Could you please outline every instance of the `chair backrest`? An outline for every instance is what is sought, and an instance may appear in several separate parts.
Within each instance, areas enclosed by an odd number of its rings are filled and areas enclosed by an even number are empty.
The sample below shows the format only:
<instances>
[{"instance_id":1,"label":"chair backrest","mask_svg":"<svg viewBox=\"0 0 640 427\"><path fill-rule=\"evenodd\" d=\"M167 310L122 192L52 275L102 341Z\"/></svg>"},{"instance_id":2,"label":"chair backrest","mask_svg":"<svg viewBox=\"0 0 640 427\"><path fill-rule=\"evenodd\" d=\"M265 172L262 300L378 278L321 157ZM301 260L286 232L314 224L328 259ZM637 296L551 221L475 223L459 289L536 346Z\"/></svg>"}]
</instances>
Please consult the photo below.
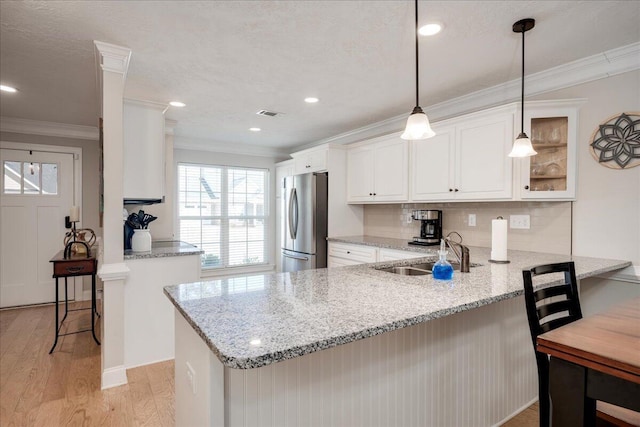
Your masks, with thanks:
<instances>
[{"instance_id":1,"label":"chair backrest","mask_svg":"<svg viewBox=\"0 0 640 427\"><path fill-rule=\"evenodd\" d=\"M529 325L535 350L537 336L543 333L557 328L582 318L582 314L580 305L575 272L575 266L573 262L566 262L537 266L523 272L525 301ZM564 273L564 281L560 284L554 284L534 290L533 277L552 273Z\"/></svg>"}]
</instances>

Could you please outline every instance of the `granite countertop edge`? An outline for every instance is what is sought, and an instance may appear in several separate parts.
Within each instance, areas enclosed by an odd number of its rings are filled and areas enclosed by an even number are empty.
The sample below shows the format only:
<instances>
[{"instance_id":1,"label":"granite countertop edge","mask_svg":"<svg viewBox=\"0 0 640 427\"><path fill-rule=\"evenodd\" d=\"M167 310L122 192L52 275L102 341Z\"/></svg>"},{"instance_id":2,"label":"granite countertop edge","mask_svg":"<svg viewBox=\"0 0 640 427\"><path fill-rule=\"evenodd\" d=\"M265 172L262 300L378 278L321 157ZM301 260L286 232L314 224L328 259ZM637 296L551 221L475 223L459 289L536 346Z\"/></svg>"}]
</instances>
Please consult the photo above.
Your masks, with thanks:
<instances>
[{"instance_id":1,"label":"granite countertop edge","mask_svg":"<svg viewBox=\"0 0 640 427\"><path fill-rule=\"evenodd\" d=\"M531 266L541 263L536 261L536 256L560 262L575 258L583 265L579 269L577 265L576 278L582 279L623 268L632 264L628 261L546 254L521 251L510 251L510 255L516 259L515 265L503 265L497 269L511 269L507 281L515 284L492 294L485 293L461 302L455 300L448 304L431 307L425 307L423 312L417 312L413 309L407 309L408 315L403 314L396 318L379 322L371 321L361 329L344 330L335 335L329 332L324 335L313 336L312 341L305 342L302 337L264 349L262 354L242 354L246 349L224 340L232 335L225 336L225 332L215 332L208 334L202 329L210 327L202 317L201 308L179 300L178 291L182 287L196 284L177 285L166 287L163 292L210 349L226 367L237 369L252 369L334 347L351 342L484 306L497 302L514 298L524 293L521 284L521 269L526 267L528 260L532 260ZM417 252L425 252L425 257L405 260L383 262L309 271L303 276L293 276L292 281L303 283L312 282L328 274L344 274L347 279L357 275L370 286L386 279L376 275L375 268L380 268L410 264L420 260L433 259L433 254L417 246ZM496 278L490 265L485 262L480 267L487 267L472 281L485 283L489 288L504 279ZM482 252L481 256L488 256L488 248L472 248L472 254ZM561 280L545 280L540 286L549 286ZM332 241L341 241L346 243L361 244L342 237L340 240L328 239ZM403 250L402 248L387 242L387 248ZM406 279L410 285L415 278ZM517 276L520 284L513 283ZM368 246L377 246L370 241ZM468 283L469 286L483 286ZM204 305L205 313L208 306Z\"/></svg>"},{"instance_id":2,"label":"granite countertop edge","mask_svg":"<svg viewBox=\"0 0 640 427\"><path fill-rule=\"evenodd\" d=\"M169 257L200 255L204 253L204 251L188 243L180 241L153 241L151 251L143 252L135 252L129 249L124 251L124 255L123 257L125 261L131 260L146 259Z\"/></svg>"}]
</instances>

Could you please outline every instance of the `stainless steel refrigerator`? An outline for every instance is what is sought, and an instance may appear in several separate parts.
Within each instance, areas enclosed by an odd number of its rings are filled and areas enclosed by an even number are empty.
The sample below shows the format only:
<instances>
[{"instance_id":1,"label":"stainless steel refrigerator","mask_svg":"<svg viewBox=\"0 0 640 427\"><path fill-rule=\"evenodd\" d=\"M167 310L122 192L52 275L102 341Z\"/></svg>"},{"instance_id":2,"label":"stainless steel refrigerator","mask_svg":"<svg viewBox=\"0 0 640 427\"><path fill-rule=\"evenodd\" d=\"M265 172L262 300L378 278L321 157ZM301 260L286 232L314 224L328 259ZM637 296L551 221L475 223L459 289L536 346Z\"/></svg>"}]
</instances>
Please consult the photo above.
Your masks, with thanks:
<instances>
[{"instance_id":1,"label":"stainless steel refrigerator","mask_svg":"<svg viewBox=\"0 0 640 427\"><path fill-rule=\"evenodd\" d=\"M327 215L328 177L326 173L310 173L302 175L284 177L282 200L281 272L288 272L327 267Z\"/></svg>"}]
</instances>

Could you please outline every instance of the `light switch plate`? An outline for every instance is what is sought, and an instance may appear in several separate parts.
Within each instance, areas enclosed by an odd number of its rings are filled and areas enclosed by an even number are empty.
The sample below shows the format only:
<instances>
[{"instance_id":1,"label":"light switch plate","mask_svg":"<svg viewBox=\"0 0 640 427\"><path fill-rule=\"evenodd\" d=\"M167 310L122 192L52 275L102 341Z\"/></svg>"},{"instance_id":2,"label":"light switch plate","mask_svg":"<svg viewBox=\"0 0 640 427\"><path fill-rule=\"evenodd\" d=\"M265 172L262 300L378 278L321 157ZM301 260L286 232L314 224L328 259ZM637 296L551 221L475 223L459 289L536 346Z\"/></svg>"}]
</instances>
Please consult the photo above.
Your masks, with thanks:
<instances>
[{"instance_id":1,"label":"light switch plate","mask_svg":"<svg viewBox=\"0 0 640 427\"><path fill-rule=\"evenodd\" d=\"M510 215L510 228L513 229L530 229L530 215Z\"/></svg>"},{"instance_id":2,"label":"light switch plate","mask_svg":"<svg viewBox=\"0 0 640 427\"><path fill-rule=\"evenodd\" d=\"M477 226L476 225L476 214L469 214L468 217L468 226L473 227Z\"/></svg>"}]
</instances>

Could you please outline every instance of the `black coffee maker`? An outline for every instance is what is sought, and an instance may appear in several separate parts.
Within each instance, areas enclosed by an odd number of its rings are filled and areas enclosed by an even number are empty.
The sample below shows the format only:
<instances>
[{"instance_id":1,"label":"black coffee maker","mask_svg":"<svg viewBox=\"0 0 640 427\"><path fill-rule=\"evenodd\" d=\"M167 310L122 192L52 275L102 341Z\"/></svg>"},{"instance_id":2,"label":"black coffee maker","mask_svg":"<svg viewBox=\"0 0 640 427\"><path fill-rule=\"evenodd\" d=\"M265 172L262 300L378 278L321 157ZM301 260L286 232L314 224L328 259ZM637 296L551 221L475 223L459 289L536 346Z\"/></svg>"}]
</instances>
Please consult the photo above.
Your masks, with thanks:
<instances>
[{"instance_id":1,"label":"black coffee maker","mask_svg":"<svg viewBox=\"0 0 640 427\"><path fill-rule=\"evenodd\" d=\"M421 221L420 236L418 237L414 237L412 241L407 243L414 245L420 245L424 246L439 245L442 238L442 210L415 210L412 214L412 219Z\"/></svg>"}]
</instances>

